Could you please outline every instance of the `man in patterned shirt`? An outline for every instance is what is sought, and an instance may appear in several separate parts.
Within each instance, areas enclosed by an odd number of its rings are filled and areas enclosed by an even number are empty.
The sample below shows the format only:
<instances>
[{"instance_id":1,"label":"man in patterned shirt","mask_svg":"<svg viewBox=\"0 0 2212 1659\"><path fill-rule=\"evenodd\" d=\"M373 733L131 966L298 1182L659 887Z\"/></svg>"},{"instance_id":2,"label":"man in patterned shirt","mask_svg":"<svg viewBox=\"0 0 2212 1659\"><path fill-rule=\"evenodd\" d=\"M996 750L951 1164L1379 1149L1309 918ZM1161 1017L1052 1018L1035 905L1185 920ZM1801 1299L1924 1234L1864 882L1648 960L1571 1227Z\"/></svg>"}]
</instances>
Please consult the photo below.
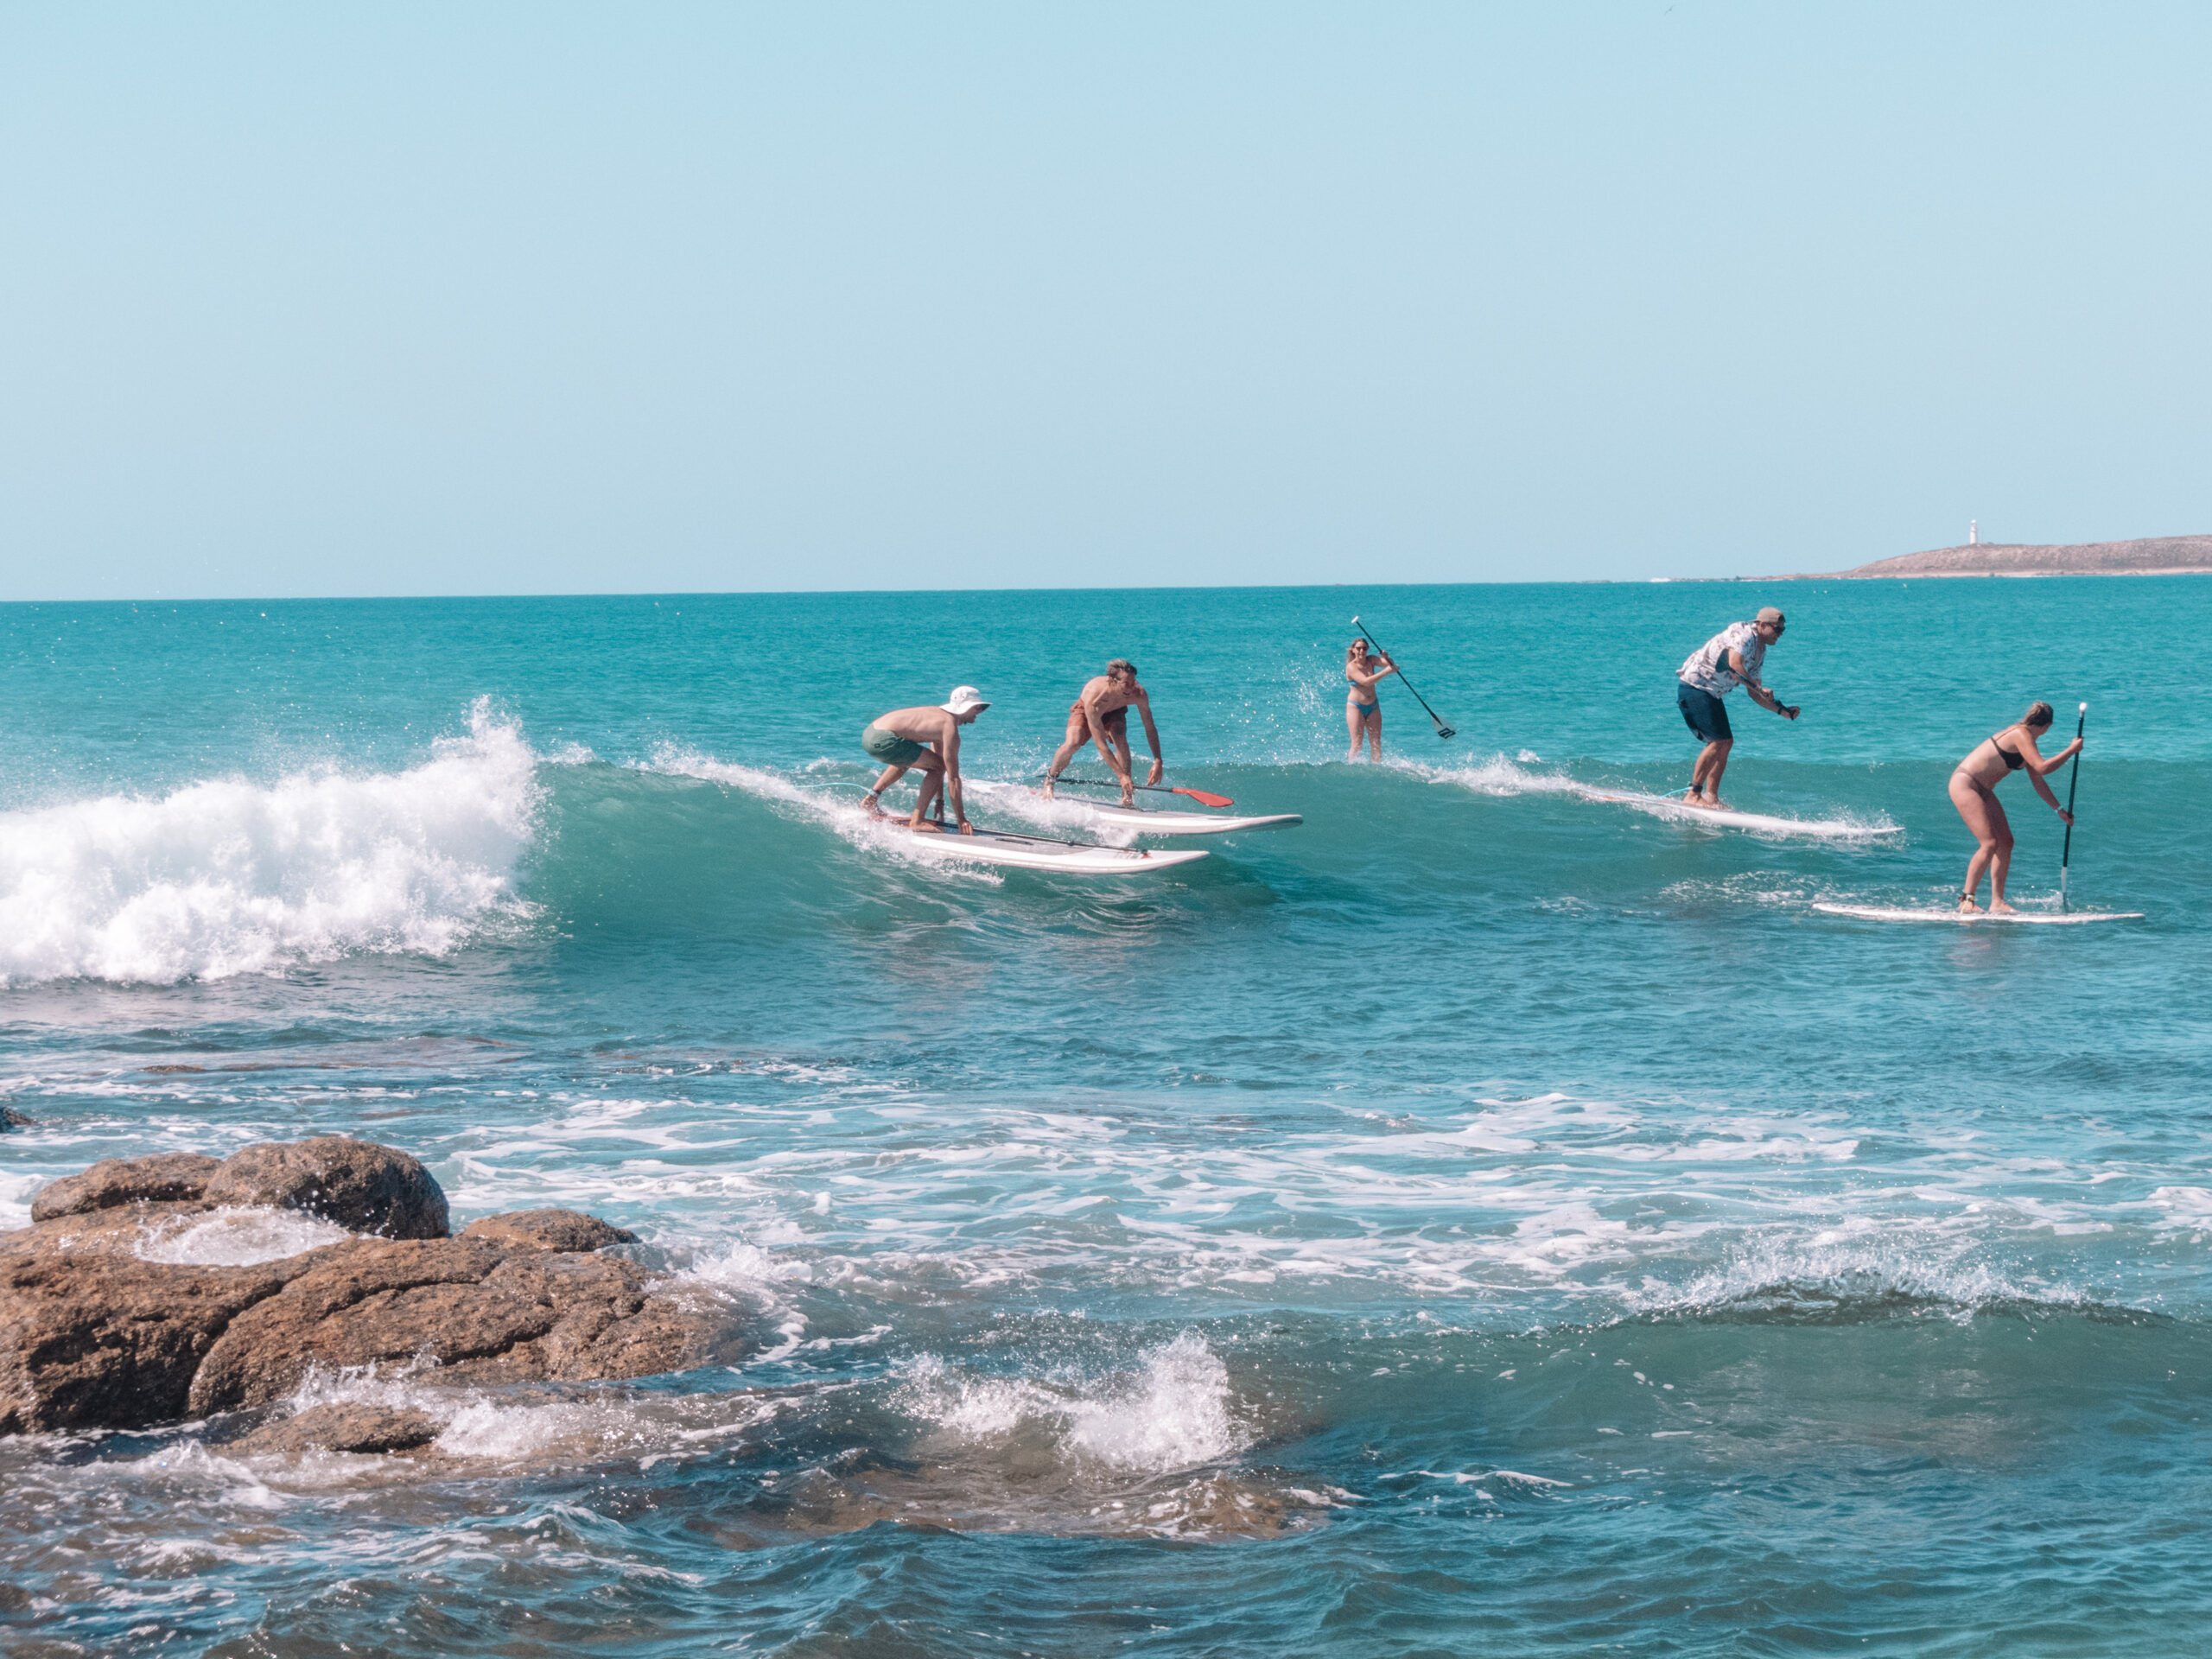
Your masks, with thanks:
<instances>
[{"instance_id":1,"label":"man in patterned shirt","mask_svg":"<svg viewBox=\"0 0 2212 1659\"><path fill-rule=\"evenodd\" d=\"M1783 636L1786 625L1783 611L1770 607L1760 609L1754 620L1732 624L1692 654L1680 669L1677 700L1686 724L1706 744L1697 760L1685 804L1723 809L1718 789L1732 747L1732 734L1722 698L1738 684L1745 686L1754 702L1794 721L1801 709L1784 705L1759 682L1765 650Z\"/></svg>"}]
</instances>

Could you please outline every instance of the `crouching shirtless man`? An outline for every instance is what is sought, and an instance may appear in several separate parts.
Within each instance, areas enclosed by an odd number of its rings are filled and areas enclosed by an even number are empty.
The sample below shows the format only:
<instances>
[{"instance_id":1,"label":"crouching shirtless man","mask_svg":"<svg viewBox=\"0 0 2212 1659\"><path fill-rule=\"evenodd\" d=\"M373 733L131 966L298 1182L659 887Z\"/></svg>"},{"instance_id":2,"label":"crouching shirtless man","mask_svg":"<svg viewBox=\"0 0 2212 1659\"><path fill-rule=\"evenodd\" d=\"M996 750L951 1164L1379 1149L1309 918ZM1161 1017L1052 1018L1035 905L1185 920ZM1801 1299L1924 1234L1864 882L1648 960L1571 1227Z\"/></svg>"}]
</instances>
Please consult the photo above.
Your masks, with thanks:
<instances>
[{"instance_id":1,"label":"crouching shirtless man","mask_svg":"<svg viewBox=\"0 0 2212 1659\"><path fill-rule=\"evenodd\" d=\"M925 773L908 826L918 831L937 832L942 828L931 816L941 791L949 803L961 833L973 835L976 831L965 817L959 761L960 730L989 706L974 686L957 686L945 704L896 709L879 716L861 732L861 748L874 759L886 763L886 769L863 799L863 807L872 817L885 817L878 804L880 796L912 767L920 767Z\"/></svg>"},{"instance_id":2,"label":"crouching shirtless man","mask_svg":"<svg viewBox=\"0 0 2212 1659\"><path fill-rule=\"evenodd\" d=\"M1047 798L1052 797L1055 781L1078 749L1093 742L1120 782L1122 805L1134 804L1134 756L1127 729L1128 708L1137 708L1153 757L1147 786L1157 785L1165 772L1160 746L1146 690L1139 683L1135 666L1118 658L1108 663L1105 673L1089 681L1071 709L1065 736L1049 766L1043 791Z\"/></svg>"}]
</instances>

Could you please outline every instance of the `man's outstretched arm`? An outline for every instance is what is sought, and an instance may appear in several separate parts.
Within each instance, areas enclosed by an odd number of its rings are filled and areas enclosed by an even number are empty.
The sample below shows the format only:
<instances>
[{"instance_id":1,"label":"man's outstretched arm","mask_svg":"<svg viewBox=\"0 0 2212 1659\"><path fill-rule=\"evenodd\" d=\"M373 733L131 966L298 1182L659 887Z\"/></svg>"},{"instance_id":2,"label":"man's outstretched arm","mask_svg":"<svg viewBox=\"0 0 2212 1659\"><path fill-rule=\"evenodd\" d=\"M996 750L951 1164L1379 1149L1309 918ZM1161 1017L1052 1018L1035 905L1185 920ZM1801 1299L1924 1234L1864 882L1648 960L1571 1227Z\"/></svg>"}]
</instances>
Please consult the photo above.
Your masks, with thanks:
<instances>
[{"instance_id":1,"label":"man's outstretched arm","mask_svg":"<svg viewBox=\"0 0 2212 1659\"><path fill-rule=\"evenodd\" d=\"M1796 708L1782 704L1772 691L1757 681L1746 679L1743 683L1747 692L1758 704L1792 721L1797 717L1799 711Z\"/></svg>"},{"instance_id":2,"label":"man's outstretched arm","mask_svg":"<svg viewBox=\"0 0 2212 1659\"><path fill-rule=\"evenodd\" d=\"M1160 742L1149 704L1148 695L1139 692L1136 701L1145 734L1153 759L1147 781L1148 785L1158 785L1164 772L1164 761Z\"/></svg>"},{"instance_id":3,"label":"man's outstretched arm","mask_svg":"<svg viewBox=\"0 0 2212 1659\"><path fill-rule=\"evenodd\" d=\"M975 833L965 815L962 779L959 762L960 734L959 722L949 712L944 715L944 730L938 744L939 756L944 764L945 796L957 825L963 833Z\"/></svg>"}]
</instances>

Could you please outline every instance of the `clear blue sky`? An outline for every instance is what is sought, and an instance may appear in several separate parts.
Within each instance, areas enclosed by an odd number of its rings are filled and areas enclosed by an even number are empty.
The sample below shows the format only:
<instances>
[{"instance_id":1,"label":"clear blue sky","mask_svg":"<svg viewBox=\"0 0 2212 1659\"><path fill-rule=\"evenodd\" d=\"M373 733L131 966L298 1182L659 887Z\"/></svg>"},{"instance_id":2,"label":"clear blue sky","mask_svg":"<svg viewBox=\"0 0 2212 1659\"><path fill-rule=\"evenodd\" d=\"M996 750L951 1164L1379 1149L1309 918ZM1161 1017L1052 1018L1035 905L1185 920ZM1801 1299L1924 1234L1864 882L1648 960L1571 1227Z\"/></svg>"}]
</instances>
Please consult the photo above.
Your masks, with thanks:
<instances>
[{"instance_id":1,"label":"clear blue sky","mask_svg":"<svg viewBox=\"0 0 2212 1659\"><path fill-rule=\"evenodd\" d=\"M1838 566L1963 539L2077 540L2212 531L2212 6L1402 4L113 5L0 5L0 598L1429 581L1748 574Z\"/></svg>"}]
</instances>

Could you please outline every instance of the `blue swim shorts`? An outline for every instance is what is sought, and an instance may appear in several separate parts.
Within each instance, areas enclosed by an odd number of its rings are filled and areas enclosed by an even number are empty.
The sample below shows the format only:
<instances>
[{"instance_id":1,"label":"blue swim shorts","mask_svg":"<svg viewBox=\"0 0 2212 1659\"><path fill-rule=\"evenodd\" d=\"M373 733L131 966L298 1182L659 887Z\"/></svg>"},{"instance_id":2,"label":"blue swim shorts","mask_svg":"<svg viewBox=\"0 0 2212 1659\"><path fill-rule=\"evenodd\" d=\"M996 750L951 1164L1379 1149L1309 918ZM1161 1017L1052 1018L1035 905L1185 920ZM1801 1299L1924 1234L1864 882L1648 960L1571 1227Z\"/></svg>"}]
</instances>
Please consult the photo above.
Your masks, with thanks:
<instances>
[{"instance_id":1,"label":"blue swim shorts","mask_svg":"<svg viewBox=\"0 0 2212 1659\"><path fill-rule=\"evenodd\" d=\"M1725 704L1719 696L1683 681L1678 681L1677 702L1685 721L1697 737L1706 742L1733 740Z\"/></svg>"}]
</instances>

